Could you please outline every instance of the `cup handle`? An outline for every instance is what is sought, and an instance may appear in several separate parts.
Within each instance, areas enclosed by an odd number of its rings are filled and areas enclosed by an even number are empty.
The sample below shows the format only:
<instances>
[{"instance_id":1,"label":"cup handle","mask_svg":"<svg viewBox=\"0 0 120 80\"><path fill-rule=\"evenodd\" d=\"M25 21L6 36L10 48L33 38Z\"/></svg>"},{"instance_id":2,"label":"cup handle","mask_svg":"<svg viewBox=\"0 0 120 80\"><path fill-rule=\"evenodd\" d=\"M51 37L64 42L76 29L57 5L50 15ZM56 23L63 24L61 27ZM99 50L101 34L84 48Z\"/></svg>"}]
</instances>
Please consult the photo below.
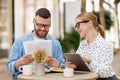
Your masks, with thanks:
<instances>
[{"instance_id":1,"label":"cup handle","mask_svg":"<svg viewBox=\"0 0 120 80\"><path fill-rule=\"evenodd\" d=\"M20 73L21 72L23 72L23 67L21 65L19 68Z\"/></svg>"}]
</instances>

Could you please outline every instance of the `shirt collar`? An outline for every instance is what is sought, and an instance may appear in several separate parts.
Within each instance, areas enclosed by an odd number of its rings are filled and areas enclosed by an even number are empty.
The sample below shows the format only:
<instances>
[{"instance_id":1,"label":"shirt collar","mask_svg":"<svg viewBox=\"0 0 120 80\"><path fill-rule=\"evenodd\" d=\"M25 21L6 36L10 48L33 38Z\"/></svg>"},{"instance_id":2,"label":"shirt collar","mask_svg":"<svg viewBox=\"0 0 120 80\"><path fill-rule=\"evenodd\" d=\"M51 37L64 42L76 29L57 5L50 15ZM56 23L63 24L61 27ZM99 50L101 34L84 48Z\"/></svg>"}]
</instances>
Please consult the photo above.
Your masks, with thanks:
<instances>
[{"instance_id":1,"label":"shirt collar","mask_svg":"<svg viewBox=\"0 0 120 80\"><path fill-rule=\"evenodd\" d=\"M91 45L97 45L98 43L99 42L100 42L103 37L98 33L97 37L95 39ZM88 44L86 38L84 42L87 47Z\"/></svg>"}]
</instances>

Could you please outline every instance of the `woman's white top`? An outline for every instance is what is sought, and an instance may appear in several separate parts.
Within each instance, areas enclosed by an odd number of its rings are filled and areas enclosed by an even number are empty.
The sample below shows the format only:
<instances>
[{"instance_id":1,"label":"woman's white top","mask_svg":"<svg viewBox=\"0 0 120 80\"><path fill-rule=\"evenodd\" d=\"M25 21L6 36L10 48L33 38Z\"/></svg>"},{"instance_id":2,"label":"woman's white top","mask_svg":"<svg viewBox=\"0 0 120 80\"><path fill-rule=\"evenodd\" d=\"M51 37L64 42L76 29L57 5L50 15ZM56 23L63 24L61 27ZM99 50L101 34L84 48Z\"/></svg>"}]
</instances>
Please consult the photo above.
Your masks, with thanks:
<instances>
[{"instance_id":1,"label":"woman's white top","mask_svg":"<svg viewBox=\"0 0 120 80\"><path fill-rule=\"evenodd\" d=\"M91 58L92 62L89 64L87 64L91 71L96 73L100 76L99 77L103 78L112 77L114 74L115 76L115 74L112 67L113 55L113 45L109 42L106 40L99 34L97 37L89 47L88 48L87 40L85 40L81 41L81 42L77 51L75 52L83 56L85 56Z\"/></svg>"}]
</instances>

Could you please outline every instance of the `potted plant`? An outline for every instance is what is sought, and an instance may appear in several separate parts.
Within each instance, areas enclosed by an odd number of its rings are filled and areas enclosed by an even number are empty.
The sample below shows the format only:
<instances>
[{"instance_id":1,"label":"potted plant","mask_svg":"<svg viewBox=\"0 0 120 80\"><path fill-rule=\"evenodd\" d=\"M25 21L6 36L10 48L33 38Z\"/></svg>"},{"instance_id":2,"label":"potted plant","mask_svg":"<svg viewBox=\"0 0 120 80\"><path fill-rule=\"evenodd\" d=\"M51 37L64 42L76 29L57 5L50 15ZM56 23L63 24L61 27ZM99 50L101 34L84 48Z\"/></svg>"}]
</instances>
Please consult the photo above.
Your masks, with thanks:
<instances>
[{"instance_id":1,"label":"potted plant","mask_svg":"<svg viewBox=\"0 0 120 80\"><path fill-rule=\"evenodd\" d=\"M45 74L45 71L44 64L48 59L48 54L46 50L44 49L35 49L34 52L34 58L36 63L35 66L35 73L36 75L41 76Z\"/></svg>"}]
</instances>

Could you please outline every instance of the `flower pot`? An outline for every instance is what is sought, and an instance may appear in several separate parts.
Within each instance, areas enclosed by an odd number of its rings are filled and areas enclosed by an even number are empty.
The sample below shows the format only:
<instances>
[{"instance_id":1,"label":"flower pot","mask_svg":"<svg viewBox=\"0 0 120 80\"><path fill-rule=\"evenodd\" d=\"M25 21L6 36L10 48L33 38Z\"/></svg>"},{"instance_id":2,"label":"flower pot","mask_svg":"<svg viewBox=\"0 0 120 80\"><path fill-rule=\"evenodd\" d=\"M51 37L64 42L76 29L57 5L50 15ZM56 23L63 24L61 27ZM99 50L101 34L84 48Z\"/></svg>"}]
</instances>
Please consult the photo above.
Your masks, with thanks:
<instances>
[{"instance_id":1,"label":"flower pot","mask_svg":"<svg viewBox=\"0 0 120 80\"><path fill-rule=\"evenodd\" d=\"M44 63L36 63L35 66L35 75L40 76L44 75L45 74L45 70Z\"/></svg>"}]
</instances>

